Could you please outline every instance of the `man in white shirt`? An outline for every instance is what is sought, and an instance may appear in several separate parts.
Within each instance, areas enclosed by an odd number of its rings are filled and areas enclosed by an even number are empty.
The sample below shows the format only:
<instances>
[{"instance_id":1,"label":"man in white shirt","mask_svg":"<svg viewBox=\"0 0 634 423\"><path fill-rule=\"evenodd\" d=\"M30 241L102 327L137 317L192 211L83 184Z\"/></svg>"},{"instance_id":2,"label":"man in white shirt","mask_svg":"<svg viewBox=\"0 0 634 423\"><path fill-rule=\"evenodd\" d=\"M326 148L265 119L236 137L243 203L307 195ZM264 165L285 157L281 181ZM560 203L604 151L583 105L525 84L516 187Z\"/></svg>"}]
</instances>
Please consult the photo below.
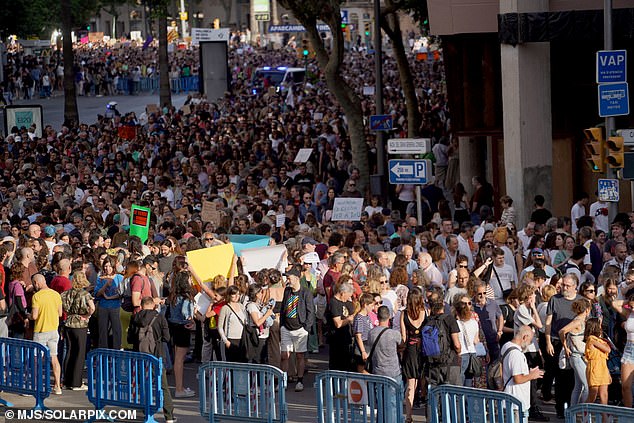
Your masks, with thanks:
<instances>
[{"instance_id":1,"label":"man in white shirt","mask_svg":"<svg viewBox=\"0 0 634 423\"><path fill-rule=\"evenodd\" d=\"M494 251L494 262L489 283L493 289L494 293L494 298L498 305L506 304L505 303L504 293L515 288L516 274L513 268L505 262L505 258L504 251L497 247Z\"/></svg>"},{"instance_id":2,"label":"man in white shirt","mask_svg":"<svg viewBox=\"0 0 634 423\"><path fill-rule=\"evenodd\" d=\"M534 335L533 330L528 326L522 324L516 332L512 340L504 345L501 350L502 362L502 373L504 376L504 391L514 397L520 400L522 404L522 411L527 414L530 407L530 396L531 392L530 385L531 380L539 379L543 377L544 371L536 367L529 369L527 361L523 351L532 343Z\"/></svg>"},{"instance_id":3,"label":"man in white shirt","mask_svg":"<svg viewBox=\"0 0 634 423\"><path fill-rule=\"evenodd\" d=\"M535 226L535 222L528 222L525 227L524 229L520 230L517 234L518 237L522 243L522 247L523 249L527 249L530 242L530 240L534 234Z\"/></svg>"},{"instance_id":4,"label":"man in white shirt","mask_svg":"<svg viewBox=\"0 0 634 423\"><path fill-rule=\"evenodd\" d=\"M597 201L591 204L589 211L589 216L593 218L594 226L594 230L601 230L607 234L609 232L609 228L608 203L597 199Z\"/></svg>"},{"instance_id":5,"label":"man in white shirt","mask_svg":"<svg viewBox=\"0 0 634 423\"><path fill-rule=\"evenodd\" d=\"M443 277L440 271L433 262L431 255L429 253L423 252L418 255L418 261L419 269L422 269L431 282L431 285L437 286L444 287L443 282Z\"/></svg>"},{"instance_id":6,"label":"man in white shirt","mask_svg":"<svg viewBox=\"0 0 634 423\"><path fill-rule=\"evenodd\" d=\"M589 197L587 193L582 193L575 204L571 207L572 234L576 234L578 230L577 224L577 220L581 217L586 215L586 208L585 208L589 201Z\"/></svg>"},{"instance_id":7,"label":"man in white shirt","mask_svg":"<svg viewBox=\"0 0 634 423\"><path fill-rule=\"evenodd\" d=\"M468 239L472 236L473 224L470 222L462 222L460 229L460 233L457 238L459 245L459 253L467 257L468 261L468 266L469 270L472 270L474 265L473 255L471 251Z\"/></svg>"}]
</instances>

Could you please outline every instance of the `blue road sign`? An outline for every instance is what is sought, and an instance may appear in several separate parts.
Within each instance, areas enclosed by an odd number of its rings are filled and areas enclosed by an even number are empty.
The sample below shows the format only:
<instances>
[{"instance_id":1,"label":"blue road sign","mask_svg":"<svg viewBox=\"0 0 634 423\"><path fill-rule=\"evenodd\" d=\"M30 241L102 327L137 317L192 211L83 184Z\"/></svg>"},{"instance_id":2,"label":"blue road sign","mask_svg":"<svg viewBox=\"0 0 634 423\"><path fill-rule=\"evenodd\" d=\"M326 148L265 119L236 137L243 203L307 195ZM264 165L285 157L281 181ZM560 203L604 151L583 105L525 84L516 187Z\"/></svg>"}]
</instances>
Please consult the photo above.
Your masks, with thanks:
<instances>
[{"instance_id":1,"label":"blue road sign","mask_svg":"<svg viewBox=\"0 0 634 423\"><path fill-rule=\"evenodd\" d=\"M598 196L600 201L618 202L620 198L619 191L619 181L616 179L598 179Z\"/></svg>"},{"instance_id":2,"label":"blue road sign","mask_svg":"<svg viewBox=\"0 0 634 423\"><path fill-rule=\"evenodd\" d=\"M431 182L431 161L426 159L419 160L393 159L388 161L389 175L389 180L390 184L425 184Z\"/></svg>"},{"instance_id":3,"label":"blue road sign","mask_svg":"<svg viewBox=\"0 0 634 423\"><path fill-rule=\"evenodd\" d=\"M596 61L596 83L610 83L627 82L626 75L627 50L604 50L597 52Z\"/></svg>"},{"instance_id":4,"label":"blue road sign","mask_svg":"<svg viewBox=\"0 0 634 423\"><path fill-rule=\"evenodd\" d=\"M627 115L629 114L629 98L628 83L615 83L613 84L602 84L598 86L599 116L604 117Z\"/></svg>"},{"instance_id":5,"label":"blue road sign","mask_svg":"<svg viewBox=\"0 0 634 423\"><path fill-rule=\"evenodd\" d=\"M370 115L370 129L373 131L389 131L393 129L393 120L391 115Z\"/></svg>"}]
</instances>

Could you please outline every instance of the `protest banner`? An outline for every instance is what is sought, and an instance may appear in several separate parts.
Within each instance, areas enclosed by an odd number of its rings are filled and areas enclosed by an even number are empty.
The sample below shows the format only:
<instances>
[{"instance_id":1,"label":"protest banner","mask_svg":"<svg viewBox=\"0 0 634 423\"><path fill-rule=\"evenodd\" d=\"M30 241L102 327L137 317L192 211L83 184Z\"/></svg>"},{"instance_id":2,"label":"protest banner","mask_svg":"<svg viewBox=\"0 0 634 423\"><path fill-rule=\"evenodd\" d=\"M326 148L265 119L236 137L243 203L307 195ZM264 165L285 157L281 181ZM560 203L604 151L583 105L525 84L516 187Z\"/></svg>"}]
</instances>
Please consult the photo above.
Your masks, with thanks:
<instances>
[{"instance_id":1,"label":"protest banner","mask_svg":"<svg viewBox=\"0 0 634 423\"><path fill-rule=\"evenodd\" d=\"M245 272L256 272L263 269L273 268L284 269L287 265L285 255L286 251L286 246L282 245L274 245L276 246L271 246L256 248L245 249L241 251L243 268Z\"/></svg>"},{"instance_id":2,"label":"protest banner","mask_svg":"<svg viewBox=\"0 0 634 423\"><path fill-rule=\"evenodd\" d=\"M151 212L149 208L140 206L133 204L131 208L131 213L129 233L130 236L137 236L141 239L142 243L146 242L148 238L148 234L150 223L150 216Z\"/></svg>"},{"instance_id":3,"label":"protest banner","mask_svg":"<svg viewBox=\"0 0 634 423\"><path fill-rule=\"evenodd\" d=\"M364 198L335 198L333 208L331 221L360 221Z\"/></svg>"},{"instance_id":4,"label":"protest banner","mask_svg":"<svg viewBox=\"0 0 634 423\"><path fill-rule=\"evenodd\" d=\"M309 159L313 150L312 148L301 148L298 152L294 160L294 163L306 163Z\"/></svg>"},{"instance_id":5,"label":"protest banner","mask_svg":"<svg viewBox=\"0 0 634 423\"><path fill-rule=\"evenodd\" d=\"M208 248L190 251L186 253L189 265L193 269L203 282L208 282L218 275L222 275L226 277L230 275L233 262L234 251L232 244L226 244Z\"/></svg>"}]
</instances>

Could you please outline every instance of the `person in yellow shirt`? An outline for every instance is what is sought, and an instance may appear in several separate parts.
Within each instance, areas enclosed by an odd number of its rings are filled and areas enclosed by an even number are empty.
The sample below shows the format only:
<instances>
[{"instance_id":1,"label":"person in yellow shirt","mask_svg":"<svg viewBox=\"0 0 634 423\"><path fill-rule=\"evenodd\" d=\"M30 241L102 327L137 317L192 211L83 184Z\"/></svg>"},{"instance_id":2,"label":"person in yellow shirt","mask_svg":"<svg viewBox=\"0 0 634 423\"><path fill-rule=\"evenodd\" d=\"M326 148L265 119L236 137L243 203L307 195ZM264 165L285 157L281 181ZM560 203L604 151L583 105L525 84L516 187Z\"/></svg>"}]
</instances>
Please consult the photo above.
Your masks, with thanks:
<instances>
[{"instance_id":1,"label":"person in yellow shirt","mask_svg":"<svg viewBox=\"0 0 634 423\"><path fill-rule=\"evenodd\" d=\"M47 286L45 278L42 274L38 273L32 276L32 282L36 292L33 297L32 302L32 309L30 319L35 321L33 340L49 348L50 352L54 381L53 393L57 395L62 395L60 380L61 378L61 371L60 364L57 357L57 348L59 340L59 320L62 315L62 302L60 294Z\"/></svg>"}]
</instances>

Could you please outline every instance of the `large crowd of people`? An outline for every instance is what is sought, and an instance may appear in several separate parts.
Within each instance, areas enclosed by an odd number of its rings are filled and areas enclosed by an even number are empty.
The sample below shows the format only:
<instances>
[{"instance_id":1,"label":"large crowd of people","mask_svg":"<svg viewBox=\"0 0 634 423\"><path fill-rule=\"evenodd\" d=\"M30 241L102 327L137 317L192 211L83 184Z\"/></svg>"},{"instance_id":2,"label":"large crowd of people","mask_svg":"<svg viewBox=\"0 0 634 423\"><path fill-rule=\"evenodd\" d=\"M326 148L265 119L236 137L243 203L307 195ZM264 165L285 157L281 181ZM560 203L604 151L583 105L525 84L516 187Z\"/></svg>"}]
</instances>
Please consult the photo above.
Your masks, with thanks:
<instances>
[{"instance_id":1,"label":"large crowd of people","mask_svg":"<svg viewBox=\"0 0 634 423\"><path fill-rule=\"evenodd\" d=\"M557 416L563 416L565 405L599 401L631 407L634 358L634 215L619 214L609 223L605 203L588 204L588 195L581 195L569 216L553 217L538 193L528 222L518 222L512 198L504 195L496 205L493 187L484 178L474 177L470 196L457 175L457 140L453 140L444 94L442 61L411 59L426 134L433 139L437 181L423 187L425 211L418 222L412 185L396 186L389 206L357 189L360 177L351 153L344 112L329 93L315 63L310 62L308 80L289 95L269 91L253 96L250 79L256 67L298 64L294 51L254 49L246 45L233 45L230 57L233 90L214 103L193 95L180 110L169 106L137 116L131 113L58 129L46 126L40 139L33 128L13 128L1 143L0 220L1 336L32 339L48 346L53 354L54 394L62 394L62 387L81 391L85 348L133 349L160 355L174 376L175 398L195 397L182 373L186 360L268 363L287 372L296 392L303 390L307 359L327 344L330 369L382 374L403 382L407 420L426 398L426 386L445 383L506 391L519 398L532 420L548 421L540 407L554 399ZM228 234L268 235L271 245L286 245L288 266L247 272L235 257L232 274L204 282L188 262L186 252L229 243ZM89 75L137 68L156 73L155 50L103 48L78 50L77 66ZM398 135L408 131L395 61L386 59L386 110L394 116ZM371 78L373 56L351 50L344 71L352 88L360 93ZM331 221L335 197L365 197L360 221ZM147 243L128 234L132 203L152 209ZM14 55L9 62L14 79L44 67L36 58ZM177 52L170 62L176 72L195 71L198 54ZM217 221L203 221L202 203L216 202L220 213ZM306 163L293 162L300 147L314 150ZM165 417L173 420L171 393L166 388ZM374 137L367 133L372 166L376 165ZM121 137L121 126L136 126L135 137ZM210 306L202 310L195 298L199 292L208 298ZM364 114L373 113L373 99L363 98Z\"/></svg>"}]
</instances>

